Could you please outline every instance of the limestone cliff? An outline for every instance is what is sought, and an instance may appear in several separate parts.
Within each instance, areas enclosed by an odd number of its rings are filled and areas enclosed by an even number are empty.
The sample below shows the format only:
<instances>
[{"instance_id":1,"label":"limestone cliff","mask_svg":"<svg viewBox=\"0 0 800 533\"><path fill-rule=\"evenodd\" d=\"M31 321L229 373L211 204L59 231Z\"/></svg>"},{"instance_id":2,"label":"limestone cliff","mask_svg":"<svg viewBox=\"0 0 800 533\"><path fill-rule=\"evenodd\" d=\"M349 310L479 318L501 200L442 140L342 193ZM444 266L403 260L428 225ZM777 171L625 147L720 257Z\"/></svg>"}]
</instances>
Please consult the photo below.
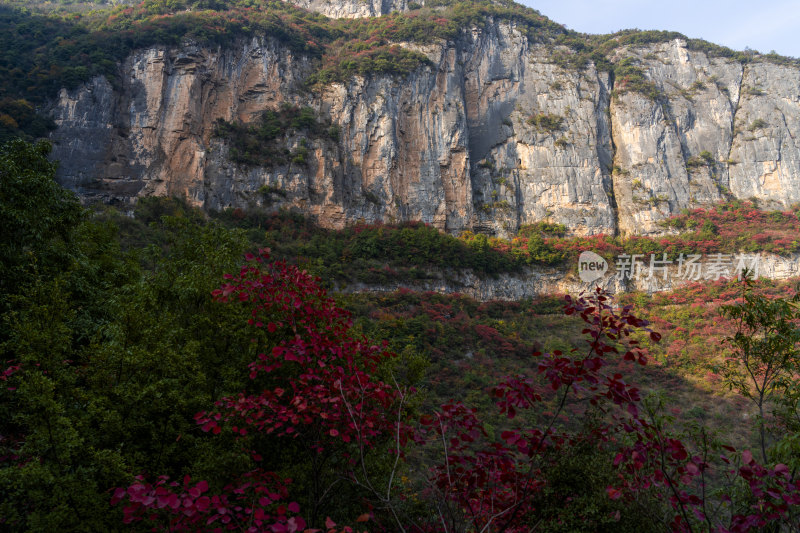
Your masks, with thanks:
<instances>
[{"instance_id":1,"label":"limestone cliff","mask_svg":"<svg viewBox=\"0 0 800 533\"><path fill-rule=\"evenodd\" d=\"M408 2L405 0L351 0L347 1L335 0L292 0L291 3L308 10L320 13L331 18L350 18L373 17L389 14L393 11L406 11Z\"/></svg>"},{"instance_id":2,"label":"limestone cliff","mask_svg":"<svg viewBox=\"0 0 800 533\"><path fill-rule=\"evenodd\" d=\"M596 282L588 283L581 281L575 268L568 268L526 267L519 273L504 273L494 277L481 277L468 270L430 271L426 280L407 280L376 285L360 283L337 287L342 292L390 292L403 288L424 292L455 293L464 294L482 301L497 300L518 301L523 299L556 294L579 294L598 286L613 294L635 291L651 294L659 292L671 291L691 283L691 281L681 277L675 267L670 268L666 281L657 275L651 279L644 275L637 279L618 280L616 273L612 271ZM758 277L774 280L796 279L800 274L800 254L785 256L763 253L758 256Z\"/></svg>"},{"instance_id":3,"label":"limestone cliff","mask_svg":"<svg viewBox=\"0 0 800 533\"><path fill-rule=\"evenodd\" d=\"M627 92L611 103L613 139L616 146L614 188L619 208L619 229L627 233L658 231L656 222L682 208L713 203L730 197L742 199L757 198L765 205L787 206L800 201L800 146L796 140L800 126L800 73L798 69L757 62L745 64L689 51L681 41L623 51L625 55L637 58L665 98L655 102L636 92Z\"/></svg>"},{"instance_id":4,"label":"limestone cliff","mask_svg":"<svg viewBox=\"0 0 800 533\"><path fill-rule=\"evenodd\" d=\"M405 77L370 75L310 91L302 84L314 69L313 61L268 38L254 38L228 47L154 47L135 52L122 64L115 85L100 77L73 91L63 90L50 109L56 122L54 157L62 161L59 176L63 183L87 196L127 203L142 195L180 195L208 209L262 205L293 207L316 217L321 224L336 228L357 220L422 220L454 233L466 229L509 235L521 225L543 220L563 223L576 234L663 232L658 221L687 207L708 205L726 198L758 198L764 205L787 206L800 200L800 69L757 61L745 64L688 49L683 40L616 49L613 62L631 58L658 93L656 97L627 89L613 74L590 63L583 69L565 69L553 60L554 46L533 43L511 23L490 20L485 26L464 29L456 39L429 45L400 44L425 54L431 60ZM338 140L289 136L281 141L287 151L305 142L309 156L303 164L289 163L263 169L231 163L230 144L213 134L216 119L253 123L265 109L275 109L284 103L309 106L341 131ZM368 16L406 7L389 3L326 4L312 0L306 6L336 16ZM264 187L281 195L264 195Z\"/></svg>"}]
</instances>

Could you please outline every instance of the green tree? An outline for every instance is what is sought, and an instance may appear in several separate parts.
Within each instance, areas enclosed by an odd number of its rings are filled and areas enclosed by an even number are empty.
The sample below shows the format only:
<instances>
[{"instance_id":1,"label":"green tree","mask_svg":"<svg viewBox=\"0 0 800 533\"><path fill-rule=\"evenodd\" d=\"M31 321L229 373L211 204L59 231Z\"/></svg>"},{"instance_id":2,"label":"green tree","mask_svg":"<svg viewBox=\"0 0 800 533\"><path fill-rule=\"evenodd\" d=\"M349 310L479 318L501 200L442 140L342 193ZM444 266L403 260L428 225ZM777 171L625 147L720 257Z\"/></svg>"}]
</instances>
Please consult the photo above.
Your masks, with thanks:
<instances>
[{"instance_id":1,"label":"green tree","mask_svg":"<svg viewBox=\"0 0 800 533\"><path fill-rule=\"evenodd\" d=\"M34 145L16 138L0 147L0 302L0 313L7 309L7 296L16 292L36 276L63 269L67 261L66 246L70 238L70 232L85 215L76 196L58 185L55 180L56 164L46 159L52 147L47 141L41 141Z\"/></svg>"},{"instance_id":2,"label":"green tree","mask_svg":"<svg viewBox=\"0 0 800 533\"><path fill-rule=\"evenodd\" d=\"M768 464L768 451L769 429L766 422L767 408L784 400L786 392L791 389L794 374L800 367L800 328L796 325L800 317L800 310L794 304L799 300L797 294L791 302L784 299L773 299L754 293L749 281L745 279L743 287L743 299L742 304L723 306L722 311L725 316L736 321L737 327L735 334L726 340L734 352L734 356L726 361L724 376L729 386L754 403L759 411L758 426L759 440L763 463Z\"/></svg>"},{"instance_id":3,"label":"green tree","mask_svg":"<svg viewBox=\"0 0 800 533\"><path fill-rule=\"evenodd\" d=\"M110 488L129 482L134 472L161 471L178 477L188 470L200 471L211 480L248 461L225 435L213 442L198 430L193 415L219 397L246 382L246 362L256 357L250 344L256 334L245 331L247 313L242 309L213 302L210 295L226 271L232 270L246 245L241 232L180 217L164 217L149 228L155 245L123 255L113 231L104 235L112 241L98 246L102 233L87 233L89 229L108 228L112 224L86 221L73 230L75 246L70 251L72 260L64 272L28 284L22 293L15 295L3 323L9 339L0 346L0 359L19 366L2 391L0 434L6 436L0 452L0 513L14 528L36 531L110 531L122 529L120 512L108 508Z\"/></svg>"},{"instance_id":4,"label":"green tree","mask_svg":"<svg viewBox=\"0 0 800 533\"><path fill-rule=\"evenodd\" d=\"M235 270L247 244L243 232L208 223L191 210L165 206L166 202L143 202L144 217L150 218L150 226L106 213L94 214L81 207L76 197L54 182L56 164L48 161L49 144L12 141L0 151L0 253L2 301L0 312L0 489L0 528L36 531L112 531L122 529L120 512L109 508L109 488L131 481L132 472L159 470L178 476L191 467L211 478L245 459L225 436L211 443L196 427L192 416L219 396L239 389L246 380L245 363L253 359L252 332L245 332L246 310L212 302L211 291L218 286L224 273ZM118 222L124 223L127 251L121 250Z\"/></svg>"}]
</instances>

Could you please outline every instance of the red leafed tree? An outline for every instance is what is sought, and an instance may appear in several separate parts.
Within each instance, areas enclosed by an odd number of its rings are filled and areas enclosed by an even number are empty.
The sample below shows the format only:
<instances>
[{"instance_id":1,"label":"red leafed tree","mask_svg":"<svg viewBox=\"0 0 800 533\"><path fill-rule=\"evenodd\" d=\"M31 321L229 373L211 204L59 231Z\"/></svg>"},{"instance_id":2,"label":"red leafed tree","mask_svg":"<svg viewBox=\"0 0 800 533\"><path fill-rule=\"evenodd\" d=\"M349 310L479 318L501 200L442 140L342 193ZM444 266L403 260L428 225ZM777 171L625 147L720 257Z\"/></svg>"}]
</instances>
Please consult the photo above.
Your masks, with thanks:
<instances>
[{"instance_id":1,"label":"red leafed tree","mask_svg":"<svg viewBox=\"0 0 800 533\"><path fill-rule=\"evenodd\" d=\"M338 441L371 446L373 440L391 432L394 420L389 416L397 395L395 388L376 378L379 362L392 355L364 339L351 337L349 314L336 306L310 275L282 262L271 263L266 271L256 266L244 266L238 275L213 293L221 301L239 300L252 306L251 325L278 333L284 339L276 346L259 356L250 366L250 377L255 380L261 374L269 378L257 393L243 393L217 401L217 412L198 413L196 419L204 431L218 432L220 421L230 422L243 437L251 430L279 437L304 438L318 453ZM252 260L261 265L265 255Z\"/></svg>"},{"instance_id":2,"label":"red leafed tree","mask_svg":"<svg viewBox=\"0 0 800 533\"><path fill-rule=\"evenodd\" d=\"M604 489L609 500L626 502L634 513L652 511L636 507L641 500L667 502L667 507L648 517L650 527L680 531L742 532L790 526L797 518L800 501L800 481L784 464L768 468L756 463L749 452L742 453L737 461L715 452L704 439L686 442L670 435L654 407L641 399L639 390L609 368L614 357L647 365L647 357L632 334L644 330L655 343L661 336L647 328L648 322L634 316L630 307L615 309L608 295L599 289L595 294L577 299L566 297L565 314L579 316L585 322L586 348L569 353L535 354L540 381L530 376L509 377L492 390L498 408L512 421L524 414L550 412L548 417L537 417L541 424L520 423L492 438L475 410L457 402L444 405L435 415L423 417L416 441L439 446L441 458L432 464L428 494L437 525L416 530L501 532L522 532L546 526L547 519L558 528L592 510L569 503L587 488L581 484L568 488L561 507L553 517L541 508L547 492L553 490L561 457L577 449L595 448L614 474L614 481ZM709 483L713 462L718 485L729 489L718 499L711 501ZM577 423L592 412L598 415L590 426Z\"/></svg>"},{"instance_id":3,"label":"red leafed tree","mask_svg":"<svg viewBox=\"0 0 800 533\"><path fill-rule=\"evenodd\" d=\"M491 391L500 411L513 421L524 411L544 410L545 402L554 402L556 409L541 427L519 424L501 432L498 439L490 439L475 410L458 403L445 404L434 416L423 417L421 430L416 439L440 443L444 458L432 467L431 492L441 502L437 506L441 522L447 531L528 531L537 512L539 494L547 487L554 464L561 454L585 441L594 441L599 446L612 440L622 423L631 428L639 424L637 404L640 399L638 389L627 384L619 373L605 373L610 354L618 354L624 359L646 364L646 358L635 340L627 339L634 330L644 328L648 323L633 316L629 307L615 312L605 294L599 292L594 297L575 300L567 296L566 314L579 314L586 323L587 349L567 355L555 350L552 354L535 353L538 373L544 377L543 383L531 376L508 377ZM572 404L580 409L570 411L570 416L582 417L590 409L602 413L603 418L589 433L568 430L557 423ZM659 334L652 332L652 338L657 341ZM567 512L582 512L579 508Z\"/></svg>"},{"instance_id":4,"label":"red leafed tree","mask_svg":"<svg viewBox=\"0 0 800 533\"><path fill-rule=\"evenodd\" d=\"M566 297L565 313L582 318L587 346L568 353L533 354L539 379L530 375L508 377L491 390L499 411L508 418L503 430L494 436L475 410L455 401L420 419L415 431L406 426L404 407L406 391L380 380L381 364L392 354L351 334L349 315L336 306L309 275L281 262L265 265L266 253L254 258L213 294L218 300L252 306L251 325L267 331L274 342L249 365L251 388L217 401L214 409L196 415L201 430L214 434L230 430L248 450L258 468L232 477L229 484L211 491L207 483L186 477L181 485L162 476L153 485L141 477L131 486L115 490L114 502L123 502L126 523L146 520L169 531L229 530L286 532L303 531L308 524L335 532L340 526L320 512L326 499L342 480L361 489L361 499L383 518L388 530L410 532L518 532L535 530L547 519L558 525L592 511L569 503L578 498L582 486L569 486L554 517L543 502L555 489L561 458L589 448L613 474L601 497L635 507L641 500L666 502L650 524L676 531L747 531L792 523L800 503L800 483L785 465L761 466L747 452L720 456L705 443L687 443L671 435L651 405L643 401L639 390L611 368L614 359L646 365L648 360L633 334L644 330L655 343L661 338L627 307L617 309L603 291L575 299ZM302 451L310 462L310 494L303 509L292 496L292 481L265 466L264 454L284 447ZM393 495L409 435L421 454L408 462L404 473L429 473L423 486ZM707 498L712 464L721 466L713 475L738 488L714 503ZM378 477L367 465L369 454L383 456L385 478ZM356 522L372 520L372 513L363 513ZM619 520L619 510L610 519Z\"/></svg>"},{"instance_id":5,"label":"red leafed tree","mask_svg":"<svg viewBox=\"0 0 800 533\"><path fill-rule=\"evenodd\" d=\"M218 400L213 409L194 416L202 431L217 434L224 430L232 431L247 449L258 468L243 474L217 492L210 492L205 480L192 484L188 476L181 485L162 476L154 485L141 478L129 487L116 489L113 503L124 502L125 523L150 520L171 531L221 529L249 531L291 532L305 529L307 522L334 530L335 522L319 514L337 483L351 476L354 467L365 462L367 453L380 441L400 436L400 422L396 417L400 391L377 378L380 363L393 355L383 348L351 334L350 314L337 307L309 274L283 262L266 263L268 250L257 256L247 255L248 261L237 275L226 275L227 282L212 294L218 301L244 304L252 307L251 326L265 329L274 341L249 365L250 389ZM298 503L289 499L291 481L264 467L265 455L278 449L292 448L302 461L310 463L311 493L302 512Z\"/></svg>"}]
</instances>

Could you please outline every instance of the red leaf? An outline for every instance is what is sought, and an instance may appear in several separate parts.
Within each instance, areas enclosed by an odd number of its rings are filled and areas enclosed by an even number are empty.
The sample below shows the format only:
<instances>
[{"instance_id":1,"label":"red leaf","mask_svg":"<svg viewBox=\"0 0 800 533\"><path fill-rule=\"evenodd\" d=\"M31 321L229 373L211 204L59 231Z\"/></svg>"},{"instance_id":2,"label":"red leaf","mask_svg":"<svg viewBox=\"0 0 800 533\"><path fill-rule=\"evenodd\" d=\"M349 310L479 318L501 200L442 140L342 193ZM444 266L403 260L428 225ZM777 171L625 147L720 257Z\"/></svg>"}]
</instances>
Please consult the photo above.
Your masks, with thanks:
<instances>
[{"instance_id":1,"label":"red leaf","mask_svg":"<svg viewBox=\"0 0 800 533\"><path fill-rule=\"evenodd\" d=\"M749 450L745 450L742 454L742 463L748 465L752 464L754 462L752 454Z\"/></svg>"}]
</instances>

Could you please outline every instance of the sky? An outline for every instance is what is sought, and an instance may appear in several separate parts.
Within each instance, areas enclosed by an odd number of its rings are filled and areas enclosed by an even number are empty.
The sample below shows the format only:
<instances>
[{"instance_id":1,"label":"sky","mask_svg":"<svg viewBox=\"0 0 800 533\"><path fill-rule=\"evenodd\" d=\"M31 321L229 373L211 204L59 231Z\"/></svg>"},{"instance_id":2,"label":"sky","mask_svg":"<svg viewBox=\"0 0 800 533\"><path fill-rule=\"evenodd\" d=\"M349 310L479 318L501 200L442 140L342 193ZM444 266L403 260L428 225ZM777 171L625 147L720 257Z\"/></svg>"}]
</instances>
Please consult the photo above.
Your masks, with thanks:
<instances>
[{"instance_id":1,"label":"sky","mask_svg":"<svg viewBox=\"0 0 800 533\"><path fill-rule=\"evenodd\" d=\"M699 38L738 50L743 50L747 47L766 54L773 50L782 55L800 57L800 0L663 0L659 1L645 0L520 0L524 4L536 9L549 18L574 30L586 33L609 33L628 28L651 29L677 31L691 38Z\"/></svg>"}]
</instances>

